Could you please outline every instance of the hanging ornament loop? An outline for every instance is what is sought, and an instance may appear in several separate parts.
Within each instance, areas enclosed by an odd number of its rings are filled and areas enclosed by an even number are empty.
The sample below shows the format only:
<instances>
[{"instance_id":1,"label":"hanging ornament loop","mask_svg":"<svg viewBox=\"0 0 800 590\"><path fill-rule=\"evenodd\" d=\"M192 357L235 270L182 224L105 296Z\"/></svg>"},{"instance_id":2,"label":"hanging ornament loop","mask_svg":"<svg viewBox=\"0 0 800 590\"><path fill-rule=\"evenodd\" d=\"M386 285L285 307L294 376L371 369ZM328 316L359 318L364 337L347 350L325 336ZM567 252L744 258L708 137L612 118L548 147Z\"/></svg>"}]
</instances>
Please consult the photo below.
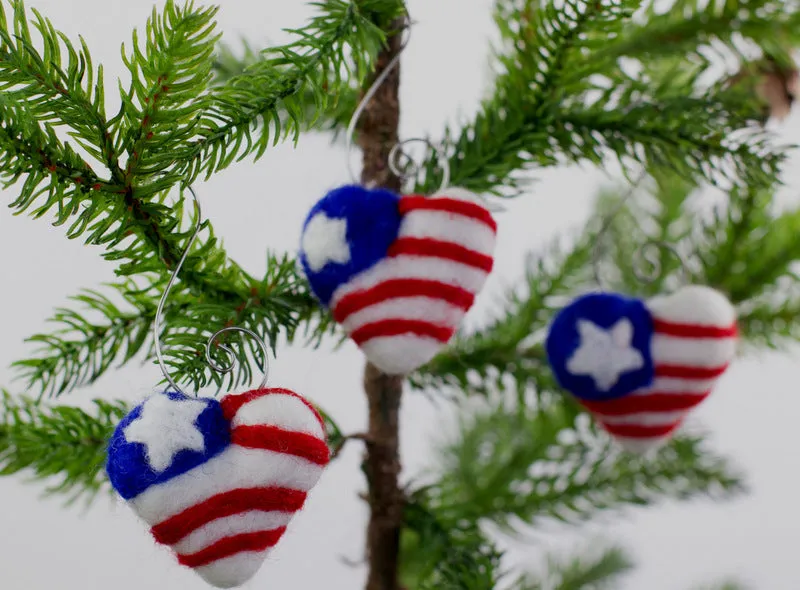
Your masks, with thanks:
<instances>
[{"instance_id":1,"label":"hanging ornament loop","mask_svg":"<svg viewBox=\"0 0 800 590\"><path fill-rule=\"evenodd\" d=\"M196 216L195 228L179 261L172 273L159 302L153 324L155 354L161 371L165 379L176 392L187 395L185 391L179 387L170 374L165 361L161 341L162 324L164 309L168 296L178 277L180 271L203 225L202 210L196 194L190 185L186 187L193 198ZM220 329L208 339L205 349L206 360L211 368L220 373L231 373L237 365L234 352L230 347L216 342L219 337L225 333L236 332L244 334L253 338L261 350L264 363L264 375L258 388L262 389L266 385L268 378L269 355L267 346L263 339L251 330L242 327L231 326ZM214 345L230 356L231 360L228 364L222 365L213 359L211 352Z\"/></svg>"},{"instance_id":2,"label":"hanging ornament loop","mask_svg":"<svg viewBox=\"0 0 800 590\"><path fill-rule=\"evenodd\" d=\"M353 166L353 160L354 138L357 125L365 109L378 90L397 66L402 55L409 44L411 27L414 23L408 18L404 27L405 37L398 52L365 93L354 111L347 128L345 137L346 147L346 158L348 173L352 184L358 184L359 180ZM430 151L437 154L439 165L442 171L442 179L438 191L441 191L448 187L450 176L449 162L443 150L435 145L429 140L424 138L412 138L395 143L388 156L388 165L393 174L405 182L412 178L416 178L421 171L421 165L415 162L402 148L411 143L424 143Z\"/></svg>"},{"instance_id":3,"label":"hanging ornament loop","mask_svg":"<svg viewBox=\"0 0 800 590\"><path fill-rule=\"evenodd\" d=\"M421 166L402 149L407 145L413 143L424 143L430 152L437 154L439 165L442 171L442 179L437 192L443 191L448 187L450 178L450 169L448 160L444 151L425 138L409 138L395 144L389 152L388 161L388 165L393 174L399 178L404 182L411 178L417 178L421 171Z\"/></svg>"},{"instance_id":4,"label":"hanging ornament loop","mask_svg":"<svg viewBox=\"0 0 800 590\"><path fill-rule=\"evenodd\" d=\"M678 260L684 284L688 281L687 263L675 246L663 241L648 239L634 253L631 270L636 280L645 285L651 285L660 279L663 271L661 259L661 251L667 251ZM594 280L602 290L609 290L602 276L601 267L602 258L606 244L605 238L611 228L613 221L622 210L648 175L644 170L631 184L629 189L604 219L600 228L594 237L594 243L592 247L592 262L591 266Z\"/></svg>"}]
</instances>

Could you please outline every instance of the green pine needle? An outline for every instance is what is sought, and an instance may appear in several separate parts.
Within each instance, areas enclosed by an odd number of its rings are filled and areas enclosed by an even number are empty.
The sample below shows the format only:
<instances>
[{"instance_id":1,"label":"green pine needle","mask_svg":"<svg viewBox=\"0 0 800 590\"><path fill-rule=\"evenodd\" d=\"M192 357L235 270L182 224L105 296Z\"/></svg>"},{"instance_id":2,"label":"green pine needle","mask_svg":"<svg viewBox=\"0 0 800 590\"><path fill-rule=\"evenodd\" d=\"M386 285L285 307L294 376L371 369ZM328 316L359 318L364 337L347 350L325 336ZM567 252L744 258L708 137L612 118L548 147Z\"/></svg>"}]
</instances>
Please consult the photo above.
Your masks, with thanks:
<instances>
[{"instance_id":1,"label":"green pine needle","mask_svg":"<svg viewBox=\"0 0 800 590\"><path fill-rule=\"evenodd\" d=\"M598 556L596 551L592 551L590 555L579 555L566 560L549 557L547 571L541 575L525 574L513 588L519 590L612 590L621 577L632 569L633 565L631 560L621 548L615 547L605 548Z\"/></svg>"},{"instance_id":2,"label":"green pine needle","mask_svg":"<svg viewBox=\"0 0 800 590\"><path fill-rule=\"evenodd\" d=\"M108 441L116 424L129 411L124 403L93 400L94 407L92 412L64 405L45 407L26 397L18 396L12 397L3 389L0 401L0 476L28 472L32 479L53 481L46 488L46 494L66 494L68 504L82 498L88 503L103 489L109 490L105 475L106 451Z\"/></svg>"},{"instance_id":3,"label":"green pine needle","mask_svg":"<svg viewBox=\"0 0 800 590\"><path fill-rule=\"evenodd\" d=\"M519 533L545 519L576 525L602 511L634 505L649 505L665 498L686 499L703 495L721 499L744 489L740 477L728 463L705 450L700 437L686 435L677 437L654 457L643 458L617 450L609 437L592 427L588 418L563 398L554 398L533 408L511 410L496 402L487 410L464 418L457 435L443 444L438 453L438 482L429 489L432 506L450 519L474 522L485 519L493 522L509 533Z\"/></svg>"}]
</instances>

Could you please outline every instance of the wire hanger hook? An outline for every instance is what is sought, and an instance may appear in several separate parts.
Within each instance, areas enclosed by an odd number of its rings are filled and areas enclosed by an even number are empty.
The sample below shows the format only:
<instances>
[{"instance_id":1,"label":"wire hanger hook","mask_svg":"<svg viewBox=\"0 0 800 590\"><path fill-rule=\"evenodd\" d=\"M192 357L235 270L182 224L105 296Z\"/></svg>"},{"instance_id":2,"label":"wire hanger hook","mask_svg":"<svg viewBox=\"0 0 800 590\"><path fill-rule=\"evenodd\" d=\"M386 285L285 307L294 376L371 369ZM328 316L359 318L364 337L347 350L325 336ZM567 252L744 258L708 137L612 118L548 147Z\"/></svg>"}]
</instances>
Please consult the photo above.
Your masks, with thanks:
<instances>
[{"instance_id":1,"label":"wire hanger hook","mask_svg":"<svg viewBox=\"0 0 800 590\"><path fill-rule=\"evenodd\" d=\"M169 294L188 255L202 227L203 222L201 207L197 196L191 185L187 185L187 190L192 194L197 219L194 230L180 259L169 280L159 302L153 324L155 353L163 376L174 389L181 394L188 395L177 384L170 375L165 362L160 339L164 307ZM221 344L217 346L231 357L231 362L226 365L221 365L212 358L211 349L218 337L225 333L236 332L247 335L254 339L261 349L264 362L264 373L263 378L258 388L263 388L267 383L269 371L269 357L267 345L261 337L250 329L234 326L230 326L221 329L212 334L206 343L205 352L206 361L213 370L222 373L229 373L233 371L237 364L233 351L229 346Z\"/></svg>"},{"instance_id":2,"label":"wire hanger hook","mask_svg":"<svg viewBox=\"0 0 800 590\"><path fill-rule=\"evenodd\" d=\"M648 285L654 283L660 278L662 270L659 254L659 250L666 250L678 260L683 282L688 282L688 269L687 262L674 245L660 240L648 239L635 251L632 261L631 269L635 278L643 284ZM632 183L628 190L605 218L598 232L594 237L591 264L595 282L599 285L602 290L606 290L600 267L604 244L603 239L610 229L614 219L621 211L648 175L646 171L642 171ZM649 267L649 272L645 267L645 262Z\"/></svg>"},{"instance_id":3,"label":"wire hanger hook","mask_svg":"<svg viewBox=\"0 0 800 590\"><path fill-rule=\"evenodd\" d=\"M439 165L442 171L442 180L437 192L441 192L448 187L450 179L450 169L449 162L442 147L434 144L427 138L411 138L395 143L388 156L388 165L392 173L404 182L418 175L421 168L413 159L403 152L403 147L411 143L424 143L433 152L437 154ZM410 42L411 34L411 27L415 24L406 13L406 23L404 27L405 37L397 53L369 88L360 101L353 113L346 131L346 158L348 173L353 184L360 183L352 165L353 140L357 125L363 112L378 90L385 82L387 78L397 66L402 55ZM402 157L406 160L401 162Z\"/></svg>"}]
</instances>

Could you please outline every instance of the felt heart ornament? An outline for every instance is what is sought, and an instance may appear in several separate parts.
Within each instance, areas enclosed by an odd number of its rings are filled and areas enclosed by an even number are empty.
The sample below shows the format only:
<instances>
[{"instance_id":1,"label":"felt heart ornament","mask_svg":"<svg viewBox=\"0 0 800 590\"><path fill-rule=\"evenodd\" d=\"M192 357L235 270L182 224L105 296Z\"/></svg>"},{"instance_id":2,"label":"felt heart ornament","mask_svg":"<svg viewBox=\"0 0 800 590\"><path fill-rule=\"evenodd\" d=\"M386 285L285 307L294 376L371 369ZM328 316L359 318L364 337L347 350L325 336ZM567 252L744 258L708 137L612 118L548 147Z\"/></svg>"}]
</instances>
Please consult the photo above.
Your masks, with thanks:
<instances>
[{"instance_id":1,"label":"felt heart ornament","mask_svg":"<svg viewBox=\"0 0 800 590\"><path fill-rule=\"evenodd\" d=\"M723 294L705 286L686 286L672 294L644 301L613 293L595 293L581 296L559 312L552 323L546 341L547 355L557 381L626 449L635 452L645 452L659 447L670 438L689 412L706 398L735 356L737 339L735 309Z\"/></svg>"},{"instance_id":2,"label":"felt heart ornament","mask_svg":"<svg viewBox=\"0 0 800 590\"><path fill-rule=\"evenodd\" d=\"M311 209L304 224L301 241L300 261L313 291L373 364L387 374L404 375L425 364L448 343L470 308L492 269L497 226L491 214L475 195L464 189L452 188L432 196L400 196L388 190L345 186L330 192Z\"/></svg>"},{"instance_id":3,"label":"felt heart ornament","mask_svg":"<svg viewBox=\"0 0 800 590\"><path fill-rule=\"evenodd\" d=\"M303 507L308 493L316 483L329 459L324 423L318 413L305 399L290 390L273 388L226 396L219 401L173 393L156 394L132 410L118 425L109 443L107 473L114 488L149 528L156 541L171 548L180 564L191 568L208 583L219 588L234 588L251 579L284 533L294 514Z\"/></svg>"}]
</instances>

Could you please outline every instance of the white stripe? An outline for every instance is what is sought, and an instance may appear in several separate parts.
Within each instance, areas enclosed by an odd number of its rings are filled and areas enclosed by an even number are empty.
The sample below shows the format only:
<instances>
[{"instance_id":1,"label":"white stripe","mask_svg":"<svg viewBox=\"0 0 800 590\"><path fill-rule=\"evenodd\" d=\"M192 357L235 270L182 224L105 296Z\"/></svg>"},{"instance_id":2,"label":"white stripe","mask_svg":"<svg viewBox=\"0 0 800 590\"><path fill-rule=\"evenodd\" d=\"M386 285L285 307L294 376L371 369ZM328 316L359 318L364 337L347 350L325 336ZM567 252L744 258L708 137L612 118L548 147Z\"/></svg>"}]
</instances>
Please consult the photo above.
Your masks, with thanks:
<instances>
[{"instance_id":1,"label":"white stripe","mask_svg":"<svg viewBox=\"0 0 800 590\"><path fill-rule=\"evenodd\" d=\"M455 306L445 301L420 296L391 299L370 306L348 316L342 323L343 328L349 333L360 327L373 322L390 319L420 320L443 326L454 328L461 322L466 312L461 308Z\"/></svg>"},{"instance_id":2,"label":"white stripe","mask_svg":"<svg viewBox=\"0 0 800 590\"><path fill-rule=\"evenodd\" d=\"M606 416L593 411L592 414L596 414L599 420L603 423L615 425L624 424L631 424L643 426L657 426L677 423L685 416L688 410L679 410L681 411L661 412L640 412L623 415Z\"/></svg>"},{"instance_id":3,"label":"white stripe","mask_svg":"<svg viewBox=\"0 0 800 590\"><path fill-rule=\"evenodd\" d=\"M206 582L218 588L232 588L240 586L252 578L260 568L268 554L271 552L271 548L263 552L241 552L231 556L194 569Z\"/></svg>"},{"instance_id":4,"label":"white stripe","mask_svg":"<svg viewBox=\"0 0 800 590\"><path fill-rule=\"evenodd\" d=\"M736 317L735 310L727 298L721 293L708 287L695 285L686 286L671 294L654 298L647 302L647 306L655 318L667 322L726 328L735 323Z\"/></svg>"},{"instance_id":5,"label":"white stripe","mask_svg":"<svg viewBox=\"0 0 800 590\"><path fill-rule=\"evenodd\" d=\"M459 287L473 293L477 293L483 286L488 275L485 271L454 261L437 258L406 255L383 259L376 265L355 276L335 290L329 304L329 308L334 308L344 296L354 292L369 289L385 281L393 279L422 279L433 280Z\"/></svg>"},{"instance_id":6,"label":"white stripe","mask_svg":"<svg viewBox=\"0 0 800 590\"><path fill-rule=\"evenodd\" d=\"M274 530L288 525L295 513L275 511L268 512L256 511L247 512L217 519L207 523L194 531L177 543L172 546L177 553L186 555L196 553L227 537L240 534Z\"/></svg>"},{"instance_id":7,"label":"white stripe","mask_svg":"<svg viewBox=\"0 0 800 590\"><path fill-rule=\"evenodd\" d=\"M736 353L737 342L735 338L724 338L720 339L706 338L686 338L664 335L656 332L651 341L652 357L656 365L664 364L703 368L715 368L731 363Z\"/></svg>"},{"instance_id":8,"label":"white stripe","mask_svg":"<svg viewBox=\"0 0 800 590\"><path fill-rule=\"evenodd\" d=\"M475 219L446 211L416 210L405 214L399 229L398 237L423 238L428 238L460 245L473 251L490 256L494 253L496 239L494 231L485 224Z\"/></svg>"},{"instance_id":9,"label":"white stripe","mask_svg":"<svg viewBox=\"0 0 800 590\"><path fill-rule=\"evenodd\" d=\"M248 425L271 425L279 427L284 430L306 433L317 437L324 441L325 434L320 423L312 411L299 398L285 394L273 393L255 399L241 406L231 422L232 427Z\"/></svg>"},{"instance_id":10,"label":"white stripe","mask_svg":"<svg viewBox=\"0 0 800 590\"><path fill-rule=\"evenodd\" d=\"M362 343L360 347L371 362L385 373L392 375L405 375L431 360L443 347L443 343L433 339L414 335L405 334L391 337L377 337Z\"/></svg>"},{"instance_id":11,"label":"white stripe","mask_svg":"<svg viewBox=\"0 0 800 590\"><path fill-rule=\"evenodd\" d=\"M136 512L145 522L152 526L216 495L236 489L273 486L289 488L306 492L315 485L322 473L323 467L298 457L266 450L244 448L232 445L224 451L200 466L160 484L152 486L128 502Z\"/></svg>"},{"instance_id":12,"label":"white stripe","mask_svg":"<svg viewBox=\"0 0 800 590\"><path fill-rule=\"evenodd\" d=\"M685 379L662 377L656 377L651 386L637 390L628 395L648 395L652 393L674 393L679 394L683 393L696 394L701 394L712 390L719 378L705 379Z\"/></svg>"}]
</instances>

